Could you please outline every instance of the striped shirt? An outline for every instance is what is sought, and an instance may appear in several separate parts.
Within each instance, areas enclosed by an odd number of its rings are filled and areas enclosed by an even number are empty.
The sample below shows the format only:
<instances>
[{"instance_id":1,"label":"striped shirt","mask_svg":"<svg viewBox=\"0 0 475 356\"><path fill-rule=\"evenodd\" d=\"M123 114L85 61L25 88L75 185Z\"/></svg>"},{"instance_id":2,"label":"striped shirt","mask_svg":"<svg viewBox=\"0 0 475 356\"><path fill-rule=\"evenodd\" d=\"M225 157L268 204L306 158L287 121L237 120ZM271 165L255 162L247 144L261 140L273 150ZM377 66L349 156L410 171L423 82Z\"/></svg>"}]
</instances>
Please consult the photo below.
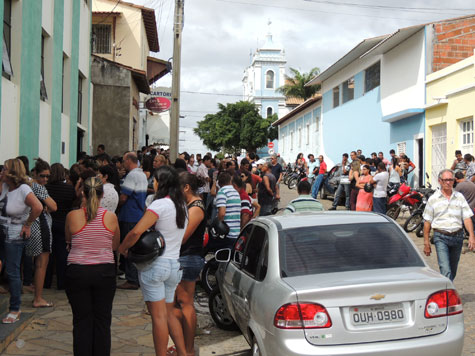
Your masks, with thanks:
<instances>
[{"instance_id":1,"label":"striped shirt","mask_svg":"<svg viewBox=\"0 0 475 356\"><path fill-rule=\"evenodd\" d=\"M85 224L82 229L72 235L71 245L71 249L67 259L68 264L88 265L105 264L114 264L114 258L112 248L112 241L114 236L114 232L108 230L104 223L104 217L107 211L106 209L99 207L95 218L90 222Z\"/></svg>"},{"instance_id":2,"label":"striped shirt","mask_svg":"<svg viewBox=\"0 0 475 356\"><path fill-rule=\"evenodd\" d=\"M249 196L246 192L245 189L241 189L239 192L240 197L241 201L241 215L243 214L247 214L251 216L251 218L253 214L252 209L252 205L251 200Z\"/></svg>"},{"instance_id":3,"label":"striped shirt","mask_svg":"<svg viewBox=\"0 0 475 356\"><path fill-rule=\"evenodd\" d=\"M433 229L438 229L450 232L454 232L460 230L463 225L463 220L472 217L473 213L463 195L459 192L453 191L449 200L442 193L439 188L429 199L423 214L424 220L430 222Z\"/></svg>"},{"instance_id":4,"label":"striped shirt","mask_svg":"<svg viewBox=\"0 0 475 356\"><path fill-rule=\"evenodd\" d=\"M235 238L239 237L240 227L241 201L239 193L230 185L226 185L219 190L216 197L215 203L217 208L224 207L226 208L226 210L224 218L224 222L230 227L230 231L227 238Z\"/></svg>"},{"instance_id":5,"label":"striped shirt","mask_svg":"<svg viewBox=\"0 0 475 356\"><path fill-rule=\"evenodd\" d=\"M310 195L300 195L299 197L291 201L285 209L283 214L287 214L300 212L304 212L325 211L321 203Z\"/></svg>"}]
</instances>

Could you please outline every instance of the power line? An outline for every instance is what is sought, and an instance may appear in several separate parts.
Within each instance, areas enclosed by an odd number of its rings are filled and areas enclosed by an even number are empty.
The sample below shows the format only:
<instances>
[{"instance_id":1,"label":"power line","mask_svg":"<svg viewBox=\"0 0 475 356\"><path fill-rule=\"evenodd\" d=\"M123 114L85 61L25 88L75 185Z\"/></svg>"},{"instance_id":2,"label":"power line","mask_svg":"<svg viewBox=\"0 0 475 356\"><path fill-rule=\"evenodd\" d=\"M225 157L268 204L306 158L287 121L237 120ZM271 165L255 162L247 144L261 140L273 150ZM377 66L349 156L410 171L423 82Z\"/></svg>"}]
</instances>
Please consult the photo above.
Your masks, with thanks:
<instances>
[{"instance_id":1,"label":"power line","mask_svg":"<svg viewBox=\"0 0 475 356\"><path fill-rule=\"evenodd\" d=\"M203 92L191 91L181 91L182 93L195 94L205 95L220 96L240 97L244 96L242 95L244 94L237 94L219 93Z\"/></svg>"},{"instance_id":2,"label":"power line","mask_svg":"<svg viewBox=\"0 0 475 356\"><path fill-rule=\"evenodd\" d=\"M106 15L105 18L101 19L103 20L101 21L96 24L93 25L98 25L103 23L114 11L119 4L121 0L118 0L114 7L112 9L109 13L109 14Z\"/></svg>"},{"instance_id":3,"label":"power line","mask_svg":"<svg viewBox=\"0 0 475 356\"><path fill-rule=\"evenodd\" d=\"M415 21L425 22L428 19L405 18L393 17L374 15L351 13L318 10L298 8L294 7L282 6L266 4L260 4L248 2L239 1L235 0L215 0L215 1L227 3L238 4L242 5L262 7L271 8L276 8L290 10L300 11L308 13L322 13L343 15L365 17L371 18L386 19L390 19L401 20L410 22Z\"/></svg>"},{"instance_id":4,"label":"power line","mask_svg":"<svg viewBox=\"0 0 475 356\"><path fill-rule=\"evenodd\" d=\"M417 7L390 6L384 5L368 4L354 3L350 3L333 1L325 0L303 0L301 1L316 3L332 5L362 8L377 9L395 10L406 11L435 11L438 13L446 13L446 11L460 11L464 12L471 11L475 11L475 8L470 9L452 8L439 8Z\"/></svg>"}]
</instances>

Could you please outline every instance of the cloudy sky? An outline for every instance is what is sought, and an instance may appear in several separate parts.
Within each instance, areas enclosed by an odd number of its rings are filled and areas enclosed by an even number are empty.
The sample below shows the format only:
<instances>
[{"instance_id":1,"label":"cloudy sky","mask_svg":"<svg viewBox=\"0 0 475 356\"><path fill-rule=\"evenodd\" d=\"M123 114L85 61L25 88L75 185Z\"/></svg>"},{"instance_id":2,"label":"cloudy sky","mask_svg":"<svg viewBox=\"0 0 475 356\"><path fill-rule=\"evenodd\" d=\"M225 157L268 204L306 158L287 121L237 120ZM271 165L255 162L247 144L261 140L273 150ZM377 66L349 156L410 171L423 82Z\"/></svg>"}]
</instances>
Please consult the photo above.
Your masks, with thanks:
<instances>
[{"instance_id":1,"label":"cloudy sky","mask_svg":"<svg viewBox=\"0 0 475 356\"><path fill-rule=\"evenodd\" d=\"M402 27L475 13L475 0L453 0L449 2L440 0L401 0L397 2L390 0L185 0L185 23L183 32L181 88L182 92L181 113L185 117L181 122L182 127L193 127L205 114L217 112L217 104L239 101L242 93L242 77L244 69L249 65L250 53L263 44L270 20L273 39L285 49L288 67L293 67L305 72L314 67L324 70L358 44L362 39L390 33ZM128 0L156 9L160 47L160 51L156 56L162 59L167 59L173 56L173 40L172 36L174 0ZM161 86L171 86L171 76L167 75L157 83ZM229 94L225 95L209 95L203 93Z\"/></svg>"}]
</instances>

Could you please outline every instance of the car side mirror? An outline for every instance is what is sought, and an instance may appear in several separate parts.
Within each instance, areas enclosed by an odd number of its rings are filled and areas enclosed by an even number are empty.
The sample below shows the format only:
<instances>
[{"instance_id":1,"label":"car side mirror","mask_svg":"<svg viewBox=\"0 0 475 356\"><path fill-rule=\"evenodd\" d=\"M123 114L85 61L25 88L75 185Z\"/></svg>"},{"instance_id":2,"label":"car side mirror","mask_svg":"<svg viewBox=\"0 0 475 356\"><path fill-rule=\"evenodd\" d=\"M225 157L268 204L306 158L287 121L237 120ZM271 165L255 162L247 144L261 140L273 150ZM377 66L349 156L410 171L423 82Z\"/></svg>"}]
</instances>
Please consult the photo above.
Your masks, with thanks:
<instances>
[{"instance_id":1,"label":"car side mirror","mask_svg":"<svg viewBox=\"0 0 475 356\"><path fill-rule=\"evenodd\" d=\"M215 259L217 262L221 262L226 263L230 261L231 251L231 249L227 248L225 249L221 249L215 252Z\"/></svg>"}]
</instances>

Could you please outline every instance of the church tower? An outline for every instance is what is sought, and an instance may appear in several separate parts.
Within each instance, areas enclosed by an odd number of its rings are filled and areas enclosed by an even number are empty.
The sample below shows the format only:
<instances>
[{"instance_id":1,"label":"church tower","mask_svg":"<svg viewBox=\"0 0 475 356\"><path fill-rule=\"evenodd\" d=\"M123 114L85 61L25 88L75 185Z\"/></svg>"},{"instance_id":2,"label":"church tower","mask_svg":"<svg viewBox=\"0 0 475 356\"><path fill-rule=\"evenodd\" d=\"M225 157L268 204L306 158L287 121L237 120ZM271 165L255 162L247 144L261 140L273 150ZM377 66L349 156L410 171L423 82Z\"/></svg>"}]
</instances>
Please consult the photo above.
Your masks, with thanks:
<instances>
[{"instance_id":1,"label":"church tower","mask_svg":"<svg viewBox=\"0 0 475 356\"><path fill-rule=\"evenodd\" d=\"M259 109L262 117L267 117L276 113L279 118L285 115L287 112L285 105L285 96L277 92L277 88L285 84L285 68L286 62L284 49L274 43L270 27L271 22L269 21L269 30L266 36L266 40L262 47L258 48L255 53L250 55L250 65L245 69L243 78L244 100L255 103Z\"/></svg>"}]
</instances>

